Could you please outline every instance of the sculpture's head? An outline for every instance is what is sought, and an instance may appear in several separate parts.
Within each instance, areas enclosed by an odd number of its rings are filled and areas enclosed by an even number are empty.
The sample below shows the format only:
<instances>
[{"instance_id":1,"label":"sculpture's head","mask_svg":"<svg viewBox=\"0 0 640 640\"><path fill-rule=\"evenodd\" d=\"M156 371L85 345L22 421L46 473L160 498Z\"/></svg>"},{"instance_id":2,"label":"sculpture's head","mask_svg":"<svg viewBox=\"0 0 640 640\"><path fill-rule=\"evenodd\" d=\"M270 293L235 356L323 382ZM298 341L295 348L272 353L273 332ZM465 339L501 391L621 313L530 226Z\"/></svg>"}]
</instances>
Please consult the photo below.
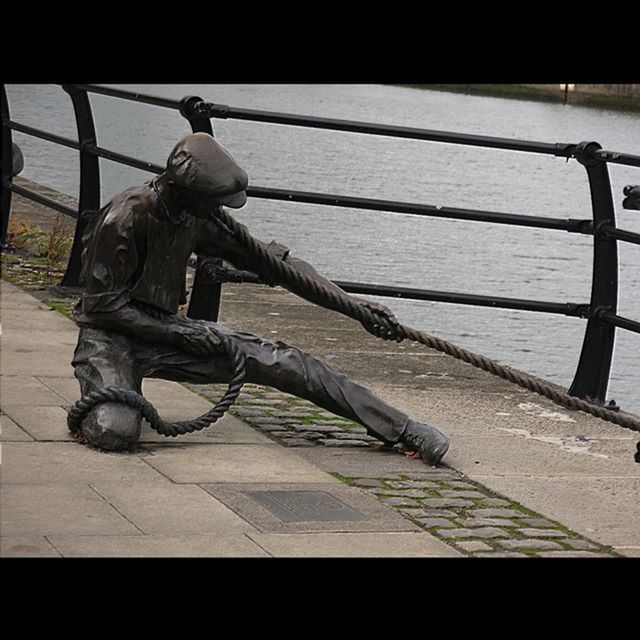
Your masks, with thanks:
<instances>
[{"instance_id":1,"label":"sculpture's head","mask_svg":"<svg viewBox=\"0 0 640 640\"><path fill-rule=\"evenodd\" d=\"M236 208L243 207L247 200L246 189L248 185L248 175L235 161L228 151L208 133L195 133L186 136L175 146L168 159L166 172L174 197L186 208L197 215L217 206Z\"/></svg>"}]
</instances>

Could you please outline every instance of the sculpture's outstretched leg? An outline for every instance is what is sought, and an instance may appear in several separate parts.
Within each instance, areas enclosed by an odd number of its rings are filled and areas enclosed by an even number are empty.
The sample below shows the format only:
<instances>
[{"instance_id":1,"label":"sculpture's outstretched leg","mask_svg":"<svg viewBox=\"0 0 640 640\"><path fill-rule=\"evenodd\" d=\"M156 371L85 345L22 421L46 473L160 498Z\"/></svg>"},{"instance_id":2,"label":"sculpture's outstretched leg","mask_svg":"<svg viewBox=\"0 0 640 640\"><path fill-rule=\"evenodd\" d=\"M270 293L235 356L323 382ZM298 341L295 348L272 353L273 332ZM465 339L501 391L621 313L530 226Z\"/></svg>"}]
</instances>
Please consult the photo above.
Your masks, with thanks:
<instances>
[{"instance_id":1,"label":"sculpture's outstretched leg","mask_svg":"<svg viewBox=\"0 0 640 640\"><path fill-rule=\"evenodd\" d=\"M428 425L411 420L409 416L384 401L369 390L357 384L325 363L302 350L279 341L273 341L243 332L237 332L216 323L212 323L217 331L225 334L239 344L246 358L247 382L269 386L305 399L335 414L355 421L366 427L369 433L387 444L401 442L411 450L419 452L425 463L436 465L449 448L449 440L436 429ZM229 365L224 356L206 359L194 357L187 361L184 353L165 351L161 354L147 350L148 357L139 357L145 364L146 370L145 375L179 380L189 380L202 383L228 382L230 374Z\"/></svg>"}]
</instances>

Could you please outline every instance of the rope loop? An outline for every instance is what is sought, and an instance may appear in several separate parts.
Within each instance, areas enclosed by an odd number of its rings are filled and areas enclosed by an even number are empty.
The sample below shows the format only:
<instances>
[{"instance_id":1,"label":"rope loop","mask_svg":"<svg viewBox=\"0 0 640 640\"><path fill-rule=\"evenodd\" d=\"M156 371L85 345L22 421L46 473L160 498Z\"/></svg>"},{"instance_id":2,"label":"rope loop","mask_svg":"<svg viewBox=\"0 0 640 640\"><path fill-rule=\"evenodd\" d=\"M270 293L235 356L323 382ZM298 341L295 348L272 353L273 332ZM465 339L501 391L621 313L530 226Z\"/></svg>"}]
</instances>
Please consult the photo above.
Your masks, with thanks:
<instances>
[{"instance_id":1,"label":"rope loop","mask_svg":"<svg viewBox=\"0 0 640 640\"><path fill-rule=\"evenodd\" d=\"M232 368L232 377L227 390L223 396L211 410L197 418L189 421L169 422L164 421L150 402L140 394L134 391L115 387L111 387L95 390L85 395L75 403L68 413L67 420L68 428L74 433L80 430L82 421L94 407L101 403L112 402L124 403L140 412L154 430L165 437L173 437L202 430L215 422L224 415L234 403L241 392L246 376L246 360L239 347L234 341L217 332L226 353L230 357Z\"/></svg>"}]
</instances>

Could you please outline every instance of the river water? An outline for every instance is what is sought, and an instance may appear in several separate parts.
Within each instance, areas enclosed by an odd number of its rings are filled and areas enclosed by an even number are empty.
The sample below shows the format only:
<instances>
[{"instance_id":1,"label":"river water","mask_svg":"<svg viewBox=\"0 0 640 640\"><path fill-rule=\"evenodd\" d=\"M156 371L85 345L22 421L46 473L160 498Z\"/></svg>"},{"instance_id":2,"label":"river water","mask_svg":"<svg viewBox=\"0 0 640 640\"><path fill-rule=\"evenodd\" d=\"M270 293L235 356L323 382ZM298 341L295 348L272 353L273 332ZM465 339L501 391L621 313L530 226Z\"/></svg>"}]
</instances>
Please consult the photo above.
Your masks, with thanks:
<instances>
[{"instance_id":1,"label":"river water","mask_svg":"<svg viewBox=\"0 0 640 640\"><path fill-rule=\"evenodd\" d=\"M592 237L563 232L253 199L236 216L263 240L277 239L332 279L562 302L589 302L592 265ZM590 219L591 207L586 171L575 161L542 155L231 120L213 120L215 134L249 174L252 185L565 218ZM640 114L380 85L183 85L112 85L149 94L173 98L194 95L232 106L548 142L597 141L607 150L640 154ZM401 322L567 387L571 384L581 349L585 320L550 314L378 298L393 309ZM178 112L91 94L99 145L163 165L176 140L191 130ZM12 119L76 139L75 122L68 95L55 85L7 85ZM26 177L77 197L79 166L77 152L16 133L14 138L24 151ZM640 335L618 329L609 393L624 409L640 414ZM619 242L620 270L619 314L640 321L640 247ZM623 186L640 183L639 169L610 165L618 226L640 233L640 213L621 209ZM122 188L150 179L150 174L101 159L104 202Z\"/></svg>"}]
</instances>

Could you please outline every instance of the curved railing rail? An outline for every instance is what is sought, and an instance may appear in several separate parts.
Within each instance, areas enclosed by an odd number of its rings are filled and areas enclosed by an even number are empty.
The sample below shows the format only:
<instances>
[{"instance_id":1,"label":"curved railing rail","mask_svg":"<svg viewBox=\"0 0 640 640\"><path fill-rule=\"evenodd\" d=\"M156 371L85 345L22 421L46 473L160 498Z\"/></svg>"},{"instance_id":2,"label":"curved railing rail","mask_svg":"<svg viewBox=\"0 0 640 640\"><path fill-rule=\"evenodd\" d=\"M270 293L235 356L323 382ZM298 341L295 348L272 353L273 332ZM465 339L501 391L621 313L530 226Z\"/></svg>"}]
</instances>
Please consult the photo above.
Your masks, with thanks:
<instances>
[{"instance_id":1,"label":"curved railing rail","mask_svg":"<svg viewBox=\"0 0 640 640\"><path fill-rule=\"evenodd\" d=\"M1 93L2 142L0 165L1 176L2 242L5 246L12 191L78 219L69 264L61 285L68 287L78 286L81 244L85 213L99 208L100 179L98 159L102 158L155 174L164 172L162 166L100 147L97 142L89 94L94 93L175 110L190 123L192 130L213 134L211 119L234 119L331 130L550 155L576 160L585 167L591 194L592 215L590 219L567 219L365 198L341 195L252 186L247 191L249 197L343 207L357 210L380 211L556 230L594 236L594 251L591 296L589 301L561 303L340 281L335 284L352 293L559 314L587 319L581 355L569 394L600 404L605 403L616 329L640 333L640 322L617 315L618 279L617 242L640 244L640 234L617 228L608 169L610 163L640 168L640 156L605 150L597 142L551 143L521 140L247 109L212 103L194 95L178 100L91 84L60 85L71 96L78 128L78 140L72 140L11 120L4 84ZM78 211L12 182L11 173L12 130L77 150L80 155L80 196ZM198 258L189 311L191 317L217 319L221 282L259 281L255 274L224 268L220 260Z\"/></svg>"}]
</instances>

